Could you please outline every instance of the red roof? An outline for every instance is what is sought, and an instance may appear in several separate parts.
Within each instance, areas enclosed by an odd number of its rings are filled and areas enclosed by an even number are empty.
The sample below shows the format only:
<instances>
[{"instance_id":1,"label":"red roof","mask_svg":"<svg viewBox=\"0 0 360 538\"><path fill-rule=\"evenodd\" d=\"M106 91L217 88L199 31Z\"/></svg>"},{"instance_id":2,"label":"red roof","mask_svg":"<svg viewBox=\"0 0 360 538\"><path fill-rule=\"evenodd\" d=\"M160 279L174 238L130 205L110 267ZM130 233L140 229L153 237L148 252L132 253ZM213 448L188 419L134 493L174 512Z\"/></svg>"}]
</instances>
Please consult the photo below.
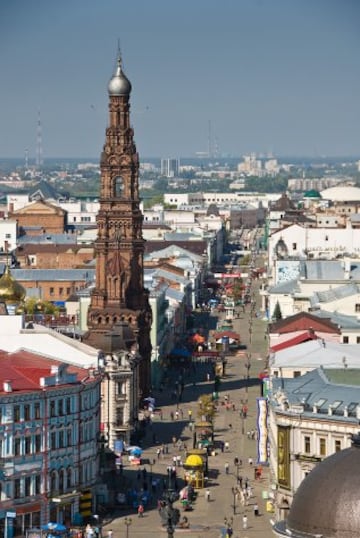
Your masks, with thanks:
<instances>
[{"instance_id":1,"label":"red roof","mask_svg":"<svg viewBox=\"0 0 360 538\"><path fill-rule=\"evenodd\" d=\"M240 340L240 336L238 333L231 331L223 331L221 332L215 333L214 337L215 337L216 340L221 338L223 337L227 337L236 340Z\"/></svg>"},{"instance_id":2,"label":"red roof","mask_svg":"<svg viewBox=\"0 0 360 538\"><path fill-rule=\"evenodd\" d=\"M318 339L318 337L315 333L311 332L305 332L292 338L288 340L282 342L278 344L271 347L271 350L274 352L289 348L290 347L294 346L307 341L315 339Z\"/></svg>"},{"instance_id":3,"label":"red roof","mask_svg":"<svg viewBox=\"0 0 360 538\"><path fill-rule=\"evenodd\" d=\"M22 350L10 353L0 350L0 360L1 364L0 375L0 394L4 393L3 388L3 383L10 380L13 392L23 391L24 392L42 390L43 388L40 384L40 379L54 375L51 371L51 367L63 364L61 361L50 359L37 354ZM88 376L88 369L71 365L67 365L67 373L77 374L78 383Z\"/></svg>"}]
</instances>

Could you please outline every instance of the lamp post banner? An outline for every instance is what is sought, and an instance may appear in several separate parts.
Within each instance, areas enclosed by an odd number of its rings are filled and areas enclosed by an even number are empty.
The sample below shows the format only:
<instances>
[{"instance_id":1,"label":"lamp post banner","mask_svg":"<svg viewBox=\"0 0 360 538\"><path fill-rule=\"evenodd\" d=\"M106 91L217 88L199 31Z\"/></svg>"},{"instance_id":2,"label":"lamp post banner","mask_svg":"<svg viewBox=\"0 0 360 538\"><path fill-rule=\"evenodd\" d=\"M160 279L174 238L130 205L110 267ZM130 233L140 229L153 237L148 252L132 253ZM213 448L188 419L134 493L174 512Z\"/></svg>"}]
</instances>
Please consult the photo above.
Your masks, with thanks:
<instances>
[{"instance_id":1,"label":"lamp post banner","mask_svg":"<svg viewBox=\"0 0 360 538\"><path fill-rule=\"evenodd\" d=\"M268 435L268 427L267 423L268 413L268 403L266 398L257 398L257 430L258 434L257 447L257 464L268 465L268 446L269 442Z\"/></svg>"}]
</instances>

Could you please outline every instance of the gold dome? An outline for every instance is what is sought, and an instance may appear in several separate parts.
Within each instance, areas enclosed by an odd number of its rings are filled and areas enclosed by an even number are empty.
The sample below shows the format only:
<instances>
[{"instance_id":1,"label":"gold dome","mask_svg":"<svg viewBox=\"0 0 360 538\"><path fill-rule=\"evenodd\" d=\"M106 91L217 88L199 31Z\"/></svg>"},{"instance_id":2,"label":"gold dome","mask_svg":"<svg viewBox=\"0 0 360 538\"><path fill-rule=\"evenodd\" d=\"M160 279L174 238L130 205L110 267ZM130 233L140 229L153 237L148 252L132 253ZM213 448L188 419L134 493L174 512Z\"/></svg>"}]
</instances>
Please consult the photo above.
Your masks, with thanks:
<instances>
[{"instance_id":1,"label":"gold dome","mask_svg":"<svg viewBox=\"0 0 360 538\"><path fill-rule=\"evenodd\" d=\"M5 272L0 278L0 302L7 304L14 304L22 302L26 294L26 290L22 285L17 282L11 274L8 266L6 266Z\"/></svg>"}]
</instances>

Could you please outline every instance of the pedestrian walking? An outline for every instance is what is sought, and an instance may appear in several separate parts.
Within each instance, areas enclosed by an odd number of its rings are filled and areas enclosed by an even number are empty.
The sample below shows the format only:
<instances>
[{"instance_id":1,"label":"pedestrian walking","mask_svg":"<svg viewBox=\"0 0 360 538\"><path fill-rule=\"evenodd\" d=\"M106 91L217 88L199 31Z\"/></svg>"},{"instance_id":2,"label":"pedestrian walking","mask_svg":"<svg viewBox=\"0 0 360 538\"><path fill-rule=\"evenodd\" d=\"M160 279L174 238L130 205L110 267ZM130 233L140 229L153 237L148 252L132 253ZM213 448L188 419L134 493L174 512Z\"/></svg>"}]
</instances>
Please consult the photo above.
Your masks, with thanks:
<instances>
[{"instance_id":1,"label":"pedestrian walking","mask_svg":"<svg viewBox=\"0 0 360 538\"><path fill-rule=\"evenodd\" d=\"M254 512L254 516L259 516L259 508L258 504L255 503L253 507Z\"/></svg>"},{"instance_id":2,"label":"pedestrian walking","mask_svg":"<svg viewBox=\"0 0 360 538\"><path fill-rule=\"evenodd\" d=\"M229 443L227 440L225 443L225 450L228 451L229 451Z\"/></svg>"},{"instance_id":3,"label":"pedestrian walking","mask_svg":"<svg viewBox=\"0 0 360 538\"><path fill-rule=\"evenodd\" d=\"M157 454L157 459L160 459L161 451L160 447L159 449L158 447L156 452Z\"/></svg>"},{"instance_id":4,"label":"pedestrian walking","mask_svg":"<svg viewBox=\"0 0 360 538\"><path fill-rule=\"evenodd\" d=\"M143 517L144 511L144 506L141 504L139 504L138 509L138 517Z\"/></svg>"},{"instance_id":5,"label":"pedestrian walking","mask_svg":"<svg viewBox=\"0 0 360 538\"><path fill-rule=\"evenodd\" d=\"M248 519L245 513L242 519L243 523L243 528L245 531L248 527Z\"/></svg>"},{"instance_id":6,"label":"pedestrian walking","mask_svg":"<svg viewBox=\"0 0 360 538\"><path fill-rule=\"evenodd\" d=\"M224 451L225 444L222 440L220 444L221 450L221 452L225 452Z\"/></svg>"},{"instance_id":7,"label":"pedestrian walking","mask_svg":"<svg viewBox=\"0 0 360 538\"><path fill-rule=\"evenodd\" d=\"M175 412L175 420L178 420L179 418L179 412L177 409Z\"/></svg>"},{"instance_id":8,"label":"pedestrian walking","mask_svg":"<svg viewBox=\"0 0 360 538\"><path fill-rule=\"evenodd\" d=\"M205 496L208 503L210 500L210 491L208 488L205 493Z\"/></svg>"},{"instance_id":9,"label":"pedestrian walking","mask_svg":"<svg viewBox=\"0 0 360 538\"><path fill-rule=\"evenodd\" d=\"M113 537L113 533L112 529L109 529L107 532L107 538L111 538Z\"/></svg>"},{"instance_id":10,"label":"pedestrian walking","mask_svg":"<svg viewBox=\"0 0 360 538\"><path fill-rule=\"evenodd\" d=\"M225 473L228 474L229 474L229 464L227 461L224 466L225 468Z\"/></svg>"}]
</instances>

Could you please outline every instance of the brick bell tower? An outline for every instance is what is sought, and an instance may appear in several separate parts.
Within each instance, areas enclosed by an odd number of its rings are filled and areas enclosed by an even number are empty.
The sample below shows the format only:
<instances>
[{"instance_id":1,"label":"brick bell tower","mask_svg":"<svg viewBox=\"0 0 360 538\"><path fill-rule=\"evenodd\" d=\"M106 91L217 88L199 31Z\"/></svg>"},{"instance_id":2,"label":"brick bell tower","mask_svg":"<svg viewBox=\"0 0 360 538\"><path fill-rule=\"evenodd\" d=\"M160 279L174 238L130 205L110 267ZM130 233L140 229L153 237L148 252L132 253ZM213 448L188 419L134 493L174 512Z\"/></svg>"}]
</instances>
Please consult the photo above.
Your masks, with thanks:
<instances>
[{"instance_id":1,"label":"brick bell tower","mask_svg":"<svg viewBox=\"0 0 360 538\"><path fill-rule=\"evenodd\" d=\"M101 174L100 199L100 207L97 217L98 234L95 243L96 267L96 285L91 295L91 301L88 312L88 332L85 337L85 342L108 353L124 350L135 352L140 361L139 370L139 390L142 397L149 394L151 387L150 372L151 346L150 342L151 310L148 299L148 292L144 289L143 276L143 264L144 242L142 235L142 225L143 217L140 209L139 186L138 181L139 159L133 137L134 133L130 123L130 106L129 101L131 85L122 69L121 57L119 54L115 72L108 85L109 103L109 124L106 130L105 142L101 156L100 168Z\"/></svg>"}]
</instances>

